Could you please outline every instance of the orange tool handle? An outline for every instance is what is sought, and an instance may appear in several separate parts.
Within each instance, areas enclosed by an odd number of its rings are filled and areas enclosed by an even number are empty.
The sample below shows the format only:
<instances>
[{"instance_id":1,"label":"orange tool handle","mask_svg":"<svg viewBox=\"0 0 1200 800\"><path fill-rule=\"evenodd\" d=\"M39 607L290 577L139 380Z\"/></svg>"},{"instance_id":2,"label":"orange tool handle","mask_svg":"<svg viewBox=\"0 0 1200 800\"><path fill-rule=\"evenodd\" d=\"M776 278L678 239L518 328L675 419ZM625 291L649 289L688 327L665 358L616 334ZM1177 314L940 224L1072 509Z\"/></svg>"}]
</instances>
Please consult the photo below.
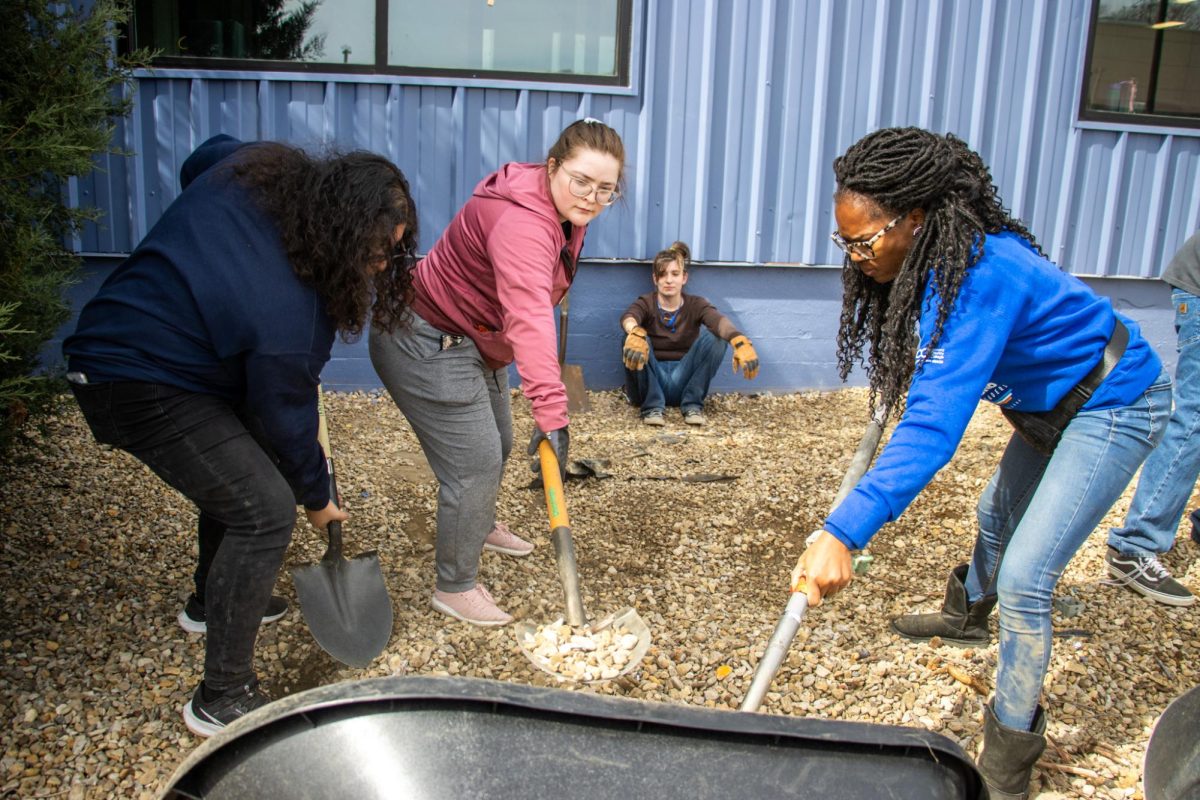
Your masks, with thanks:
<instances>
[{"instance_id":1,"label":"orange tool handle","mask_svg":"<svg viewBox=\"0 0 1200 800\"><path fill-rule=\"evenodd\" d=\"M542 440L539 444L538 451L549 520L550 527L552 531L558 528L569 528L569 521L558 461L552 445L546 440Z\"/></svg>"}]
</instances>

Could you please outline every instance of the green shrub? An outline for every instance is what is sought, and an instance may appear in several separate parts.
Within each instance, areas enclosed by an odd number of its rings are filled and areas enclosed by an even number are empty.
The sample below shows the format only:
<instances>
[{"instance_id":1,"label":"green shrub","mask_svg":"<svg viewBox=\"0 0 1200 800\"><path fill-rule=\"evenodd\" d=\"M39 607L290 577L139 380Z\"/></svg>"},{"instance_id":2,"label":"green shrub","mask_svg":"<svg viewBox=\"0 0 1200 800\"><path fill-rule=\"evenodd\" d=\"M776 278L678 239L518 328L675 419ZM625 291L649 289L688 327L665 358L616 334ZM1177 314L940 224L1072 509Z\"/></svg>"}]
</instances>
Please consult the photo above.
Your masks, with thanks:
<instances>
[{"instance_id":1,"label":"green shrub","mask_svg":"<svg viewBox=\"0 0 1200 800\"><path fill-rule=\"evenodd\" d=\"M0 3L0 303L0 441L6 440L12 429L23 420L29 405L44 397L51 385L47 378L35 375L39 350L70 314L62 292L75 278L82 261L65 246L85 221L97 218L95 209L68 208L63 194L66 179L91 173L97 153L113 152L112 135L116 120L128 112L130 101L125 90L132 80L131 69L146 62L146 53L117 57L113 43L115 33L130 14L127 0L96 0L88 11L79 11L72 3L41 0L5 0Z\"/></svg>"}]
</instances>

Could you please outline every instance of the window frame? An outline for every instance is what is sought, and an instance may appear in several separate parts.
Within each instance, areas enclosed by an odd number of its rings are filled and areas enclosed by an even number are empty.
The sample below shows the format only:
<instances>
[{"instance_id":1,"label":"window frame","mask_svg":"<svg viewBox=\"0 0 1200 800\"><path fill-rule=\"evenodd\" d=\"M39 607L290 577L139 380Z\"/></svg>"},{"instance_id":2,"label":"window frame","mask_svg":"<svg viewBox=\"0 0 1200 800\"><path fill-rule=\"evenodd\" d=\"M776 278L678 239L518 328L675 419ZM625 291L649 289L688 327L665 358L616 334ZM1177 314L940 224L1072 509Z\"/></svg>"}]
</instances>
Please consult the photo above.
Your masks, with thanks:
<instances>
[{"instance_id":1,"label":"window frame","mask_svg":"<svg viewBox=\"0 0 1200 800\"><path fill-rule=\"evenodd\" d=\"M1080 82L1079 102L1077 112L1079 127L1089 128L1123 130L1135 129L1150 132L1162 132L1166 129L1174 129L1187 134L1195 135L1200 134L1200 116L1191 117L1160 113L1125 113L1088 108L1089 92L1089 76L1091 75L1096 37L1099 21L1100 0L1091 0L1090 19L1085 47L1085 54ZM1158 30L1156 38L1153 59L1150 67L1152 85L1156 85L1161 55L1163 30ZM1159 0L1161 9L1165 9L1170 0Z\"/></svg>"},{"instance_id":2,"label":"window frame","mask_svg":"<svg viewBox=\"0 0 1200 800\"><path fill-rule=\"evenodd\" d=\"M260 79L267 75L282 80L394 83L491 88L534 88L552 91L568 91L607 94L635 94L634 77L639 74L641 49L635 43L640 41L645 12L643 0L617 0L616 75L611 76L494 70L411 67L387 64L388 0L375 0L375 48L373 64L339 64L335 62L314 62L254 59L213 58L192 56L158 56L147 68L134 70L135 77L154 78ZM122 50L127 53L139 46L127 22L120 38Z\"/></svg>"}]
</instances>

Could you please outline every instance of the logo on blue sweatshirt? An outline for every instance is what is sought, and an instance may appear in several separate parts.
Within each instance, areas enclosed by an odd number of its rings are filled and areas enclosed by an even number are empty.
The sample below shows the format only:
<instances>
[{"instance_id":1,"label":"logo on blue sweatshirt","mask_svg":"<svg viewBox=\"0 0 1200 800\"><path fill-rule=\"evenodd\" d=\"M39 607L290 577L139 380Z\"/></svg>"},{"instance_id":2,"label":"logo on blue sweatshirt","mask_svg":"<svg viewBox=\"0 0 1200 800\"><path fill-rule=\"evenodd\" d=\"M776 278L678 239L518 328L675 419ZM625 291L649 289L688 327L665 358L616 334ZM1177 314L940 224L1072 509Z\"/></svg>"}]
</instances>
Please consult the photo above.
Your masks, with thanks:
<instances>
[{"instance_id":1,"label":"logo on blue sweatshirt","mask_svg":"<svg viewBox=\"0 0 1200 800\"><path fill-rule=\"evenodd\" d=\"M1011 388L1006 385L989 382L981 394L981 399L1002 406L1010 403L1013 399L1013 394Z\"/></svg>"},{"instance_id":2,"label":"logo on blue sweatshirt","mask_svg":"<svg viewBox=\"0 0 1200 800\"><path fill-rule=\"evenodd\" d=\"M925 363L930 364L945 364L945 349L940 347L930 351L928 347L923 346L917 349L915 360L917 364Z\"/></svg>"}]
</instances>

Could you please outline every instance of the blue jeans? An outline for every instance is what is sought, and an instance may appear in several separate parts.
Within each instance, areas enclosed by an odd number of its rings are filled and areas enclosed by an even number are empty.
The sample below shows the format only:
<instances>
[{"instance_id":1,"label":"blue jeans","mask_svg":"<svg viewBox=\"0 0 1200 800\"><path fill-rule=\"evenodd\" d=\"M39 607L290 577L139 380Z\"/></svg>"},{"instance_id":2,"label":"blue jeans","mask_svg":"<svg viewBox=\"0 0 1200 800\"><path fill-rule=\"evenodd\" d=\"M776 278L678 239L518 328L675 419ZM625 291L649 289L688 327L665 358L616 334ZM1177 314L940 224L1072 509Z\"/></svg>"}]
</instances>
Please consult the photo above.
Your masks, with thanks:
<instances>
[{"instance_id":1,"label":"blue jeans","mask_svg":"<svg viewBox=\"0 0 1200 800\"><path fill-rule=\"evenodd\" d=\"M201 514L201 556L196 575L198 595L203 597L207 624L204 682L210 690L221 691L245 684L254 677L253 651L261 619L266 610L296 519L296 498L268 451L257 441L245 421L229 403L213 395L195 393L163 385L134 382L105 382L71 386L96 441L128 451L197 506Z\"/></svg>"},{"instance_id":2,"label":"blue jeans","mask_svg":"<svg viewBox=\"0 0 1200 800\"><path fill-rule=\"evenodd\" d=\"M1195 443L1190 441L1200 428L1200 297L1176 288L1172 293L1175 315L1178 357L1175 376L1174 409L1162 441L1146 460L1123 527L1111 529L1108 544L1123 554L1148 555L1165 553L1173 547L1181 518L1200 472L1200 437Z\"/></svg>"},{"instance_id":3,"label":"blue jeans","mask_svg":"<svg viewBox=\"0 0 1200 800\"><path fill-rule=\"evenodd\" d=\"M660 411L667 406L678 406L682 411L701 410L712 380L720 366L729 345L702 326L699 336L685 355L677 361L657 361L651 344L646 365L640 370L626 370L626 393L631 404L641 407L643 416L654 409Z\"/></svg>"},{"instance_id":4,"label":"blue jeans","mask_svg":"<svg viewBox=\"0 0 1200 800\"><path fill-rule=\"evenodd\" d=\"M1140 465L1162 437L1170 414L1172 385L1165 371L1136 401L1122 408L1079 412L1065 430L1052 457L1039 454L1014 433L977 506L979 531L965 585L971 603L987 595L998 595L1000 638L994 709L1000 723L1017 730L1030 730L1050 657L1052 640L1051 603L1053 589L1069 561L1127 486Z\"/></svg>"}]
</instances>

